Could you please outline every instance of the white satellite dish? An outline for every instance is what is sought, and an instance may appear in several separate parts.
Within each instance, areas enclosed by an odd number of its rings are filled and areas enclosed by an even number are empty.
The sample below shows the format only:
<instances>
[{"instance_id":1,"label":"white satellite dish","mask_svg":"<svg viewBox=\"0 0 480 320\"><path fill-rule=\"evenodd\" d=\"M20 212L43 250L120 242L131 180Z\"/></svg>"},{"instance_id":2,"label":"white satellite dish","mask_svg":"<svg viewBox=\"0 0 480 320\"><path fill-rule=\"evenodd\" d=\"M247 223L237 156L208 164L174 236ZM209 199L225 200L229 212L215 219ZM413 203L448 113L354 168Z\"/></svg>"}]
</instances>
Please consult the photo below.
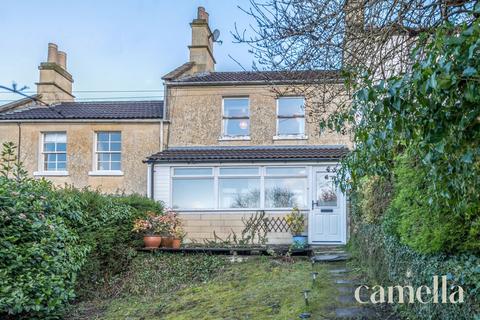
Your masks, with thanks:
<instances>
[{"instance_id":1,"label":"white satellite dish","mask_svg":"<svg viewBox=\"0 0 480 320\"><path fill-rule=\"evenodd\" d=\"M213 32L213 41L216 42L217 42L220 36L220 31L217 29L216 28Z\"/></svg>"}]
</instances>

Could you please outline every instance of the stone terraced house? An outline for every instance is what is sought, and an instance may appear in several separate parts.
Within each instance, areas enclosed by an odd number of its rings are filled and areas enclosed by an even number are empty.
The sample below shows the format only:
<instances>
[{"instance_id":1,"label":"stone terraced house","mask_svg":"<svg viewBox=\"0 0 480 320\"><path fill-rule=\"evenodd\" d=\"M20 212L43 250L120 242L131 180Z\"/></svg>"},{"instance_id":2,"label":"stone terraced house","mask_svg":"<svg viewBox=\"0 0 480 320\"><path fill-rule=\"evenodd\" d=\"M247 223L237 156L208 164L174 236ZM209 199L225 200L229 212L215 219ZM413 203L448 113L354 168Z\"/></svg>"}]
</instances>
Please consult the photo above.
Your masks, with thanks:
<instances>
[{"instance_id":1,"label":"stone terraced house","mask_svg":"<svg viewBox=\"0 0 480 320\"><path fill-rule=\"evenodd\" d=\"M315 96L304 96L302 88L312 83L327 83L336 88L342 84L337 71L261 72L215 72L213 35L208 23L208 13L200 6L197 17L191 22L192 42L189 48L191 60L164 76L165 101L91 102L74 102L71 88L73 79L66 69L66 54L59 55L55 45L50 45L48 62L40 65L40 80L37 94L49 107L39 103L0 114L0 142L12 141L19 145L19 156L33 176L49 178L58 184L70 183L80 187L89 186L108 192L120 192L145 194L178 211L186 223L187 239L198 241L213 238L213 233L223 239L233 232L240 233L243 228L242 218L263 210L269 217L282 217L296 206L307 216L309 242L313 244L344 244L347 240L347 199L334 185L332 179L335 167L351 146L348 137L332 133L320 133L316 122L306 110L309 104L314 105ZM284 231L268 233L269 243L291 243L290 234Z\"/></svg>"}]
</instances>

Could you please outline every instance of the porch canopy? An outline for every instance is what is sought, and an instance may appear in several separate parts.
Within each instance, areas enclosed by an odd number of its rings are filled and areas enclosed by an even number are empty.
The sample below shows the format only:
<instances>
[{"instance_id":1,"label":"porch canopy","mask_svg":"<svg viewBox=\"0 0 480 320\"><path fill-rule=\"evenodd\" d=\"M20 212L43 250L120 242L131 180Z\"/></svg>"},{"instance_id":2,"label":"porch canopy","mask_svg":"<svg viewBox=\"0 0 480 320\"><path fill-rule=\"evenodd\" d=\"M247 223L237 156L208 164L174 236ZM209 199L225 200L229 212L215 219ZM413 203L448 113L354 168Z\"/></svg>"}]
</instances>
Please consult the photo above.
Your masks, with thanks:
<instances>
[{"instance_id":1,"label":"porch canopy","mask_svg":"<svg viewBox=\"0 0 480 320\"><path fill-rule=\"evenodd\" d=\"M198 147L172 147L152 155L146 159L146 163L187 163L240 162L257 162L266 161L270 162L279 161L283 162L288 161L338 161L348 153L348 148L342 145L298 145L296 146L232 146Z\"/></svg>"}]
</instances>

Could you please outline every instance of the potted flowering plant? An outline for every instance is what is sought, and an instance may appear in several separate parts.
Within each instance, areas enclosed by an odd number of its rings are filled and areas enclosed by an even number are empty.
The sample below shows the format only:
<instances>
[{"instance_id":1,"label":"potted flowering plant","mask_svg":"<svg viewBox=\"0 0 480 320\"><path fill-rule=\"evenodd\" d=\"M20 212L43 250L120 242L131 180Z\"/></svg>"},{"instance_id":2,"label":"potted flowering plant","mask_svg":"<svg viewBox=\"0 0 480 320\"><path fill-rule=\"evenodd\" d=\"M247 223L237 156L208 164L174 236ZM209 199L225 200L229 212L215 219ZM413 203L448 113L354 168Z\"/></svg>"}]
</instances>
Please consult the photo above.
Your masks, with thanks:
<instances>
[{"instance_id":1,"label":"potted flowering plant","mask_svg":"<svg viewBox=\"0 0 480 320\"><path fill-rule=\"evenodd\" d=\"M181 242L185 236L185 234L181 219L178 217L178 213L170 208L166 210L166 214L164 218L168 226L167 230L167 234L165 238L166 240L166 246L169 247L176 248L176 249L180 248Z\"/></svg>"},{"instance_id":2,"label":"potted flowering plant","mask_svg":"<svg viewBox=\"0 0 480 320\"><path fill-rule=\"evenodd\" d=\"M139 233L144 233L143 241L146 248L158 248L160 245L162 240L161 233L165 230L166 226L163 220L163 216L151 211L146 213L146 219L136 219L134 222L133 231Z\"/></svg>"},{"instance_id":3,"label":"potted flowering plant","mask_svg":"<svg viewBox=\"0 0 480 320\"><path fill-rule=\"evenodd\" d=\"M302 248L306 247L307 243L307 236L303 234L305 227L305 218L304 216L297 207L294 207L290 213L286 217L286 221L290 229L290 231L293 237L293 243L294 247L298 248Z\"/></svg>"},{"instance_id":4,"label":"potted flowering plant","mask_svg":"<svg viewBox=\"0 0 480 320\"><path fill-rule=\"evenodd\" d=\"M171 230L173 225L174 225L176 217L176 212L170 209L166 209L164 214L161 219L161 221L164 227L163 227L161 232L162 240L162 247L169 248L173 247L173 238Z\"/></svg>"},{"instance_id":5,"label":"potted flowering plant","mask_svg":"<svg viewBox=\"0 0 480 320\"><path fill-rule=\"evenodd\" d=\"M172 246L175 249L179 249L183 240L186 235L186 234L182 225L181 224L177 224L172 228L171 233L173 237Z\"/></svg>"}]
</instances>

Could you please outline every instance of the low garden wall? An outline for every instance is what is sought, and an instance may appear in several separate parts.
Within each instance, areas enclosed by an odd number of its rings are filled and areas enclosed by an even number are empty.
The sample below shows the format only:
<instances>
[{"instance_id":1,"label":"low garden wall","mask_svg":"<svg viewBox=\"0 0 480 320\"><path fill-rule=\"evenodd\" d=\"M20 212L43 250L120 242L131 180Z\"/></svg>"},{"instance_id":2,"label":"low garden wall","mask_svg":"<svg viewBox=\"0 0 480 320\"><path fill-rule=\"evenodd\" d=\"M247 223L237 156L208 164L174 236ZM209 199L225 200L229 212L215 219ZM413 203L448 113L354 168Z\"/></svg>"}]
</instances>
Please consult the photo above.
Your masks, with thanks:
<instances>
[{"instance_id":1,"label":"low garden wall","mask_svg":"<svg viewBox=\"0 0 480 320\"><path fill-rule=\"evenodd\" d=\"M243 236L245 237L252 232L256 234L254 241L258 243L263 242L258 238L265 237L265 244L291 244L292 238L284 217L287 213L265 213L263 217L258 216L264 212L258 212L232 213L179 213L184 225L186 236L186 243L195 243L206 244L215 242L228 244L228 242L234 244L235 240L239 241L242 237L242 233L247 233ZM258 224L252 228L249 227L249 223ZM257 222L252 221L257 214Z\"/></svg>"}]
</instances>

